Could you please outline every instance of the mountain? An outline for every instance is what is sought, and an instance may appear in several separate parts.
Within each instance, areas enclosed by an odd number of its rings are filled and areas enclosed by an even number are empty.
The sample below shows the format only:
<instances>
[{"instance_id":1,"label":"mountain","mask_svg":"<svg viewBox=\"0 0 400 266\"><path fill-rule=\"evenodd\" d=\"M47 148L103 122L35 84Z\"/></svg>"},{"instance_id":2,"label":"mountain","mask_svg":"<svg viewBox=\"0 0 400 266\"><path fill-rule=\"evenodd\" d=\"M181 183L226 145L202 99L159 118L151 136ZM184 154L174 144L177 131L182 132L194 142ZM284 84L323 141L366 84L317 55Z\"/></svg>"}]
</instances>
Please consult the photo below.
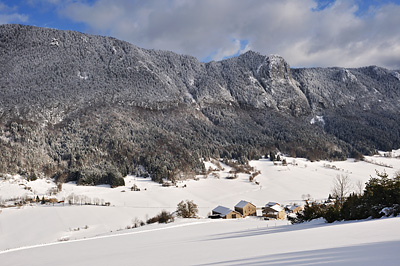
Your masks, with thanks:
<instances>
[{"instance_id":1,"label":"mountain","mask_svg":"<svg viewBox=\"0 0 400 266\"><path fill-rule=\"evenodd\" d=\"M277 150L295 156L306 157L312 160L325 158L342 159L351 156L374 153L376 149L389 150L400 147L400 72L374 66L354 69L330 68L292 69L282 57L274 55L266 56L250 51L237 57L217 62L202 63L193 57L166 51L146 50L117 39L74 32L20 25L0 25L0 173L18 173L33 177L42 173L61 181L76 180L83 184L109 183L119 185L124 174L131 173L149 175L158 182L164 177L171 179L191 177L205 170L201 160L212 157L233 158L243 162Z\"/></svg>"}]
</instances>

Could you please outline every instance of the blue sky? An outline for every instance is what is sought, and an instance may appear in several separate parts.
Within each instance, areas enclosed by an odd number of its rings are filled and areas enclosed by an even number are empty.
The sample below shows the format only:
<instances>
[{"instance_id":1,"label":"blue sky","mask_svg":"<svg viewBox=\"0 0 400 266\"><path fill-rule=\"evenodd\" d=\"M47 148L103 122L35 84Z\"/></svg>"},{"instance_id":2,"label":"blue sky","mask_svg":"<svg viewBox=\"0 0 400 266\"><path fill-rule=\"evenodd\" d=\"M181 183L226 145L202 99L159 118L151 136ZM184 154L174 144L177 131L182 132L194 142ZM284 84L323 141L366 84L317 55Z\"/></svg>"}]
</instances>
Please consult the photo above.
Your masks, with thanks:
<instances>
[{"instance_id":1,"label":"blue sky","mask_svg":"<svg viewBox=\"0 0 400 266\"><path fill-rule=\"evenodd\" d=\"M203 61L219 60L239 55L251 49L265 55L278 54L284 57L293 67L331 66L356 67L370 65L376 65L400 70L400 1L378 0L250 0L243 1L237 0L17 0L0 0L0 24L16 23L111 36L128 41L143 48L169 50L179 53L192 55Z\"/></svg>"}]
</instances>

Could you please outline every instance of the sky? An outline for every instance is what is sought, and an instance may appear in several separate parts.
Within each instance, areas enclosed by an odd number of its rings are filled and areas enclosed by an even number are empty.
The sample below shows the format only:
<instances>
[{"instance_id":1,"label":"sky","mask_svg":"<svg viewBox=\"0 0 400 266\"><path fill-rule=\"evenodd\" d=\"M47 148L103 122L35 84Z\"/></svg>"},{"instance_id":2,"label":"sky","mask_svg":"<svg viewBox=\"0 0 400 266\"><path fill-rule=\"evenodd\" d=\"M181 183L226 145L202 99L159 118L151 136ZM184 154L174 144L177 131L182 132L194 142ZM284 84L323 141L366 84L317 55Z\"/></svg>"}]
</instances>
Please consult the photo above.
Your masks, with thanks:
<instances>
[{"instance_id":1,"label":"sky","mask_svg":"<svg viewBox=\"0 0 400 266\"><path fill-rule=\"evenodd\" d=\"M275 54L281 55L293 67L326 67L330 66L349 67L357 67L373 65L400 70L400 0L176 0L0 0L0 24L16 23L67 30L74 30L86 33L110 36L127 41L142 48L168 50L181 54L193 55L203 62L220 60L241 54L249 50L255 51L264 55Z\"/></svg>"}]
</instances>

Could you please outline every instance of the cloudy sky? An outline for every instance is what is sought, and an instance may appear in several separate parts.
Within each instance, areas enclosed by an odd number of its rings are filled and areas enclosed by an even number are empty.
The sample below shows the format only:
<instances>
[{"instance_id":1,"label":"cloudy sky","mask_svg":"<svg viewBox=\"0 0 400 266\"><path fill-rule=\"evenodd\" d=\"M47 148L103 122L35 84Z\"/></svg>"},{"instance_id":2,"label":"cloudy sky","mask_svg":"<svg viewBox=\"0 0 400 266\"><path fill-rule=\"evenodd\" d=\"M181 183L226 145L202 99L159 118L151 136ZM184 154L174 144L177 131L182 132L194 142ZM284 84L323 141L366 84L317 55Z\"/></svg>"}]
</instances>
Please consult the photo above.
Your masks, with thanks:
<instances>
[{"instance_id":1,"label":"cloudy sky","mask_svg":"<svg viewBox=\"0 0 400 266\"><path fill-rule=\"evenodd\" d=\"M400 0L177 0L0 0L0 24L17 23L61 29L76 30L87 33L111 36L127 41L144 48L170 50L178 53L192 55L205 62L231 57L252 49L264 55L278 54L284 57L292 67L331 66L353 67L376 65L393 69L400 69Z\"/></svg>"}]
</instances>

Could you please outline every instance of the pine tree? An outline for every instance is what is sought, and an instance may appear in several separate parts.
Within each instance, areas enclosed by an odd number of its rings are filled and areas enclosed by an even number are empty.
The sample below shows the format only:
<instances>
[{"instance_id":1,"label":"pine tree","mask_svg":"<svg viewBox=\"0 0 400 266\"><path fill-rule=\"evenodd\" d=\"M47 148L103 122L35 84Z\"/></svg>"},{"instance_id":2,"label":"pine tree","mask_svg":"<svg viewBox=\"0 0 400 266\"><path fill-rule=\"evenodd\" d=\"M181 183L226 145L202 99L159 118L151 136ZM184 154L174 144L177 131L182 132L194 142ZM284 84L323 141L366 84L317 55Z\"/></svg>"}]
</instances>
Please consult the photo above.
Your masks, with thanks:
<instances>
[{"instance_id":1,"label":"pine tree","mask_svg":"<svg viewBox=\"0 0 400 266\"><path fill-rule=\"evenodd\" d=\"M270 154L270 159L271 161L275 161L276 160L275 153L271 151Z\"/></svg>"}]
</instances>

